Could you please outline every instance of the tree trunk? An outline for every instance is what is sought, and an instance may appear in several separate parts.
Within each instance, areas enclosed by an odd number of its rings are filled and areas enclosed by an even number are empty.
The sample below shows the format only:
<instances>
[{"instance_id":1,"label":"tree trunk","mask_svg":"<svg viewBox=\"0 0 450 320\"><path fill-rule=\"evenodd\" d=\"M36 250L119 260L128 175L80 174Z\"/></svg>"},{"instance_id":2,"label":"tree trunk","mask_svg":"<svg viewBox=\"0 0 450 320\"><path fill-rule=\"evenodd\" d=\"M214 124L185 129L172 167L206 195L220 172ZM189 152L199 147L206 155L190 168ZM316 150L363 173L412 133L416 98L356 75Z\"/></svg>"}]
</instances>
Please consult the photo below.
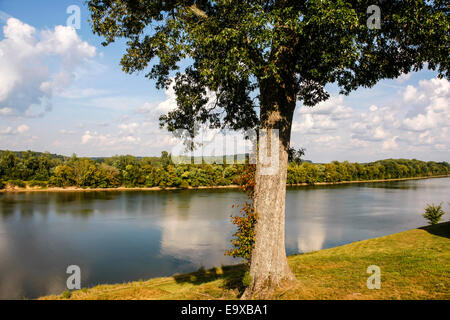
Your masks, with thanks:
<instances>
[{"instance_id":1,"label":"tree trunk","mask_svg":"<svg viewBox=\"0 0 450 320\"><path fill-rule=\"evenodd\" d=\"M261 83L261 99L260 128L268 131L268 136L274 133L273 129L279 129L278 146L270 146L271 152L275 151L274 147L278 147L278 169L270 175L264 174L264 167L259 158L256 166L254 203L257 215L257 222L255 228L255 246L252 252L250 270L251 284L244 293L242 299L259 299L270 298L273 291L285 281L294 281L295 277L288 266L285 245L285 208L288 155L292 119L296 101L296 95L294 86L283 86L272 79Z\"/></svg>"}]
</instances>

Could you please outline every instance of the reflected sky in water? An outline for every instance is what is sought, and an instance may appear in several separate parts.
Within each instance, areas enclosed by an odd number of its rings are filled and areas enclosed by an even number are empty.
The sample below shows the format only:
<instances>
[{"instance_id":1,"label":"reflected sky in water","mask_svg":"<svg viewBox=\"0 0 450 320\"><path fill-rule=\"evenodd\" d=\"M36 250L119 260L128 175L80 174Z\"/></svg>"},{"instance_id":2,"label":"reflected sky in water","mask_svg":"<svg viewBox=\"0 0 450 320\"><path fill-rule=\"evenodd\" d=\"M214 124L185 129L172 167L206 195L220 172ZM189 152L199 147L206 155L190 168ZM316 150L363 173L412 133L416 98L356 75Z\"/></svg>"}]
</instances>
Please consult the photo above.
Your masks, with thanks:
<instances>
[{"instance_id":1,"label":"reflected sky in water","mask_svg":"<svg viewBox=\"0 0 450 320\"><path fill-rule=\"evenodd\" d=\"M238 190L217 190L143 192L139 191L24 193L0 193L0 298L30 298L64 291L67 275L65 271L68 265L74 264L81 267L83 288L98 284L124 282L197 270L200 266L209 267L241 262L223 255L230 245L229 241L234 230L229 217L238 210L230 208L233 203L241 203L247 198ZM421 216L426 203L449 201L450 189L450 178L386 183L289 188L287 192L286 223L286 244L288 254L307 252L336 246L355 241L384 235L424 225L425 221Z\"/></svg>"}]
</instances>

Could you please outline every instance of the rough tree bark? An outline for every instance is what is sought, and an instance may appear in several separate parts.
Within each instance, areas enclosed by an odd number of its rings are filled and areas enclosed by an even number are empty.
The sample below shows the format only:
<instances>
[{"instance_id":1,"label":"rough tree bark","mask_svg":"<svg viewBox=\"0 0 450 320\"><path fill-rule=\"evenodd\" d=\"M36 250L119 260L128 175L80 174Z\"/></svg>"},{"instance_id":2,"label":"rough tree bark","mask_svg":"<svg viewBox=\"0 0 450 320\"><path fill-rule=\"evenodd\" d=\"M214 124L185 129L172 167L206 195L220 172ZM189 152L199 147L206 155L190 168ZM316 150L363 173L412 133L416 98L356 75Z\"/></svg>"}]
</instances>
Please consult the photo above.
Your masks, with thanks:
<instances>
[{"instance_id":1,"label":"rough tree bark","mask_svg":"<svg viewBox=\"0 0 450 320\"><path fill-rule=\"evenodd\" d=\"M286 281L292 281L296 279L291 271L287 262L285 243L285 208L288 153L293 113L295 108L296 100L296 93L294 85L281 85L273 79L268 79L261 83L261 96L260 129L267 129L270 135L270 129L279 129L279 163L277 173L270 175L263 175L261 161L257 162L255 177L255 188L254 203L257 215L257 222L255 228L255 246L252 252L250 268L251 284L243 294L242 299L260 299L269 298L275 289Z\"/></svg>"}]
</instances>

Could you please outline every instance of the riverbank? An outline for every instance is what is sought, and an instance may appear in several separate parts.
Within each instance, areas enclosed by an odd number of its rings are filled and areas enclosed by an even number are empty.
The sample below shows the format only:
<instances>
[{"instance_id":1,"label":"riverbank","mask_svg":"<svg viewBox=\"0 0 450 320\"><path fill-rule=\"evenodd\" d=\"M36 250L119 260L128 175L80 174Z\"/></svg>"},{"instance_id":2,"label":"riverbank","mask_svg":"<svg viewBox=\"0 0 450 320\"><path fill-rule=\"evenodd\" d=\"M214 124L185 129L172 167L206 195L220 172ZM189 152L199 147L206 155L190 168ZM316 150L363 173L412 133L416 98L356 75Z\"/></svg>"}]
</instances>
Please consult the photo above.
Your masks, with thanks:
<instances>
[{"instance_id":1,"label":"riverbank","mask_svg":"<svg viewBox=\"0 0 450 320\"><path fill-rule=\"evenodd\" d=\"M450 222L445 222L440 224L402 232L378 238L360 241L334 248L288 257L289 264L299 281L274 293L273 299L437 299L450 299ZM192 273L114 285L102 285L65 294L64 296L74 300L95 299L238 299L243 290L242 281L245 269L242 265L237 265L198 271ZM369 265L378 265L381 270L381 289L368 290L366 282L369 275L366 271ZM41 299L64 299L62 295L42 297Z\"/></svg>"},{"instance_id":2,"label":"riverbank","mask_svg":"<svg viewBox=\"0 0 450 320\"><path fill-rule=\"evenodd\" d=\"M93 191L153 191L176 190L191 190L214 189L239 189L240 185L228 185L226 186L205 186L181 188L175 187L168 187L164 188L160 187L128 187L106 188L93 188L69 187L30 187L28 186L24 188L18 187L10 187L0 190L0 193L17 192L77 192L82 191L86 192ZM288 184L287 187L306 186L316 186L337 185L348 184L367 183L390 182L412 180L418 180L434 178L439 178L450 177L450 175L441 175L439 176L413 177L409 178L386 179L372 180L345 181L335 182L319 182L312 184L303 183L299 184Z\"/></svg>"}]
</instances>

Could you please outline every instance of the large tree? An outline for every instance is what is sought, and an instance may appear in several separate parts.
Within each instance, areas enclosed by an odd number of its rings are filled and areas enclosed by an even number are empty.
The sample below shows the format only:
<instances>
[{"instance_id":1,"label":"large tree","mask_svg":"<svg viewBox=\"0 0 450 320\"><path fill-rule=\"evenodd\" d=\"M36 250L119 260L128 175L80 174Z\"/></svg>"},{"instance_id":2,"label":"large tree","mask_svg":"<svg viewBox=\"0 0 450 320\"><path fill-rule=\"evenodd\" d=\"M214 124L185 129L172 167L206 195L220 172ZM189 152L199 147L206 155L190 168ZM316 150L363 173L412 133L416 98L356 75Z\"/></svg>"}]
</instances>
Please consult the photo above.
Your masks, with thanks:
<instances>
[{"instance_id":1,"label":"large tree","mask_svg":"<svg viewBox=\"0 0 450 320\"><path fill-rule=\"evenodd\" d=\"M426 65L430 69L438 71L440 77L449 78L448 1L396 0L381 1L303 0L219 0L215 1L201 0L89 0L93 32L105 37L105 46L119 38L126 38L127 50L120 63L127 74L148 69L147 77L156 80L157 88L166 88L174 82L178 108L160 119L170 132L180 128L192 130L198 121L216 128L247 129L256 128L279 131L279 169L276 174L262 175L260 161L256 167L256 182L254 203L258 216L250 272L252 282L243 297L263 297L285 280L294 280L286 259L284 234L285 216L286 172L293 114L298 101L307 106L313 106L329 97L325 87L329 83L337 84L344 95L360 87L371 87L382 79L399 77L402 73L420 70Z\"/></svg>"}]
</instances>

